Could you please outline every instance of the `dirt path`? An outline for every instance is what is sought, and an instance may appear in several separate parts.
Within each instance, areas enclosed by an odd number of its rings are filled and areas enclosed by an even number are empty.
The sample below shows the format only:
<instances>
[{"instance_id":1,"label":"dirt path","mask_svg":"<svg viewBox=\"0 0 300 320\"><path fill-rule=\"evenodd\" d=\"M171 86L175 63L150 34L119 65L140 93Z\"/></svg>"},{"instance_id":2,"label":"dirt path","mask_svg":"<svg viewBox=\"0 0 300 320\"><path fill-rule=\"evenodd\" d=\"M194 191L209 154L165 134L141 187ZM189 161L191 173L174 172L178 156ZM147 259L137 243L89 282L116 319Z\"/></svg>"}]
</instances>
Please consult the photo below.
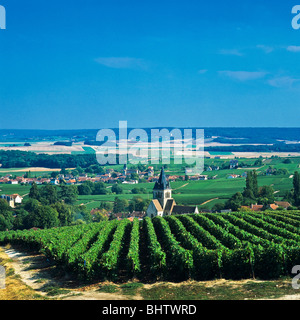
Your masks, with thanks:
<instances>
[{"instance_id":1,"label":"dirt path","mask_svg":"<svg viewBox=\"0 0 300 320\"><path fill-rule=\"evenodd\" d=\"M204 205L214 200L218 200L220 198L214 198L209 200L208 200L204 202L201 204L199 205Z\"/></svg>"},{"instance_id":2,"label":"dirt path","mask_svg":"<svg viewBox=\"0 0 300 320\"><path fill-rule=\"evenodd\" d=\"M177 188L176 188L172 190L177 190L182 188L188 185L190 183L187 183Z\"/></svg>"},{"instance_id":3,"label":"dirt path","mask_svg":"<svg viewBox=\"0 0 300 320\"><path fill-rule=\"evenodd\" d=\"M135 295L122 295L121 291L114 293L98 292L101 286L113 287L115 285L110 282L95 283L89 285L81 284L70 275L58 267L52 262L47 259L44 255L31 253L19 250L17 247L11 248L0 247L0 261L3 259L7 260L5 266L8 269L14 269L14 276L9 276L6 278L17 276L19 283L15 283L11 285L15 294L10 296L12 300L17 299L35 299L39 298L61 300L143 300L142 296L138 293ZM205 281L200 283L207 288L224 288L228 286L232 288L241 288L243 284L247 284L249 279L237 281L218 279L219 280ZM195 281L187 281L182 283L176 283L164 282L163 285L174 287L178 287L182 286L191 285L199 286L199 282ZM293 295L288 294L271 300L300 300L300 293ZM144 284L144 289L151 289L157 287L159 288L162 284L157 283L151 284ZM26 289L24 285L27 284L28 298L25 293L21 296ZM250 284L257 283L264 283L260 281L252 280ZM38 297L35 297L30 290L35 292ZM24 287L18 287L22 282ZM3 299L8 299L5 295ZM242 299L246 299L244 296Z\"/></svg>"},{"instance_id":4,"label":"dirt path","mask_svg":"<svg viewBox=\"0 0 300 320\"><path fill-rule=\"evenodd\" d=\"M72 300L127 300L129 297L118 294L99 292L98 291L100 285L78 286L78 282L74 281L68 274L63 275L63 278L59 273L56 266L52 263L42 254L32 254L20 251L11 247L10 249L4 249L4 253L11 259L9 265L15 270L15 274L19 275L21 279L26 285L35 290L37 294L49 299L53 298L57 299ZM57 290L58 294L52 295L50 290ZM131 299L140 299L138 296L136 297L131 297Z\"/></svg>"}]
</instances>

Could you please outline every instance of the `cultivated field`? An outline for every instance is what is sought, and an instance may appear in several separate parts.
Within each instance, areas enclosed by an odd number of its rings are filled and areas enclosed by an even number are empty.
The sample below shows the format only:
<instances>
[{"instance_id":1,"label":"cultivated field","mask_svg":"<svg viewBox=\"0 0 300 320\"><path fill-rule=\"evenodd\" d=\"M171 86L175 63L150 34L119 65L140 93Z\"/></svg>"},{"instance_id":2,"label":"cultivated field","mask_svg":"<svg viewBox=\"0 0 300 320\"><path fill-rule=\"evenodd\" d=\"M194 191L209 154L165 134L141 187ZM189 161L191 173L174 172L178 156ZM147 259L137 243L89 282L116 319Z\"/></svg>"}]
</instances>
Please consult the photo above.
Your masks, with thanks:
<instances>
[{"instance_id":1,"label":"cultivated field","mask_svg":"<svg viewBox=\"0 0 300 320\"><path fill-rule=\"evenodd\" d=\"M28 249L38 249L57 264L63 265L81 279L92 280L92 279L122 281L136 278L142 281L156 280L183 281L188 279L207 280L220 278L231 279L243 279L248 278L273 279L290 274L293 266L300 264L300 251L299 247L300 235L300 211L291 211L287 213L240 213L187 215L150 218L140 221L136 219L132 222L126 220L95 223L77 226L56 228L45 230L9 231L0 233L0 244L20 245Z\"/></svg>"}]
</instances>

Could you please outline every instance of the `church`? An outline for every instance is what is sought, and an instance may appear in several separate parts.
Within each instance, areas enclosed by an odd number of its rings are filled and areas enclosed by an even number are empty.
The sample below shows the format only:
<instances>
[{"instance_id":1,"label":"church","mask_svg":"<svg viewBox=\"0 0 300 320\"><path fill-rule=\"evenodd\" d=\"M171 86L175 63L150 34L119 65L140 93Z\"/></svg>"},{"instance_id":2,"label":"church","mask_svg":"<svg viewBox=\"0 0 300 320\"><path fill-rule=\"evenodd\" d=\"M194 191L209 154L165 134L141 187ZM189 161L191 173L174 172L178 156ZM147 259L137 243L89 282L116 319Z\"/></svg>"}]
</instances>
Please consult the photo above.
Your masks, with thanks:
<instances>
[{"instance_id":1,"label":"church","mask_svg":"<svg viewBox=\"0 0 300 320\"><path fill-rule=\"evenodd\" d=\"M146 211L146 215L149 217L162 216L174 214L180 214L199 213L198 208L190 206L182 206L176 205L175 201L172 197L172 190L170 184L165 175L164 168L162 168L160 174L158 181L155 184L153 190L153 199L149 205Z\"/></svg>"}]
</instances>

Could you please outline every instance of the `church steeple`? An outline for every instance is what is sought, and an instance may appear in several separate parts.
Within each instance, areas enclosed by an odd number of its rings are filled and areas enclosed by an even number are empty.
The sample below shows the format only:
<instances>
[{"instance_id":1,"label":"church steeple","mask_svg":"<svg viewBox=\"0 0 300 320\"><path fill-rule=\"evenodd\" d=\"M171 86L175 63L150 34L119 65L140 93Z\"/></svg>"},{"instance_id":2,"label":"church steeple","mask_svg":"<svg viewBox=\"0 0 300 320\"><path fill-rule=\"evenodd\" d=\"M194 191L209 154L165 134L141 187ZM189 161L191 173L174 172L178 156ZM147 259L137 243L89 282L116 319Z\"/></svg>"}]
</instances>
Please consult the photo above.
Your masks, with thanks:
<instances>
[{"instance_id":1,"label":"church steeple","mask_svg":"<svg viewBox=\"0 0 300 320\"><path fill-rule=\"evenodd\" d=\"M162 208L164 209L167 201L168 199L172 198L172 194L171 196L172 191L169 182L166 177L163 166L158 180L155 184L153 190L153 199L157 199L160 203Z\"/></svg>"},{"instance_id":2,"label":"church steeple","mask_svg":"<svg viewBox=\"0 0 300 320\"><path fill-rule=\"evenodd\" d=\"M162 167L160 175L158 181L155 183L154 190L161 190L170 189L170 185L165 175L164 168Z\"/></svg>"}]
</instances>

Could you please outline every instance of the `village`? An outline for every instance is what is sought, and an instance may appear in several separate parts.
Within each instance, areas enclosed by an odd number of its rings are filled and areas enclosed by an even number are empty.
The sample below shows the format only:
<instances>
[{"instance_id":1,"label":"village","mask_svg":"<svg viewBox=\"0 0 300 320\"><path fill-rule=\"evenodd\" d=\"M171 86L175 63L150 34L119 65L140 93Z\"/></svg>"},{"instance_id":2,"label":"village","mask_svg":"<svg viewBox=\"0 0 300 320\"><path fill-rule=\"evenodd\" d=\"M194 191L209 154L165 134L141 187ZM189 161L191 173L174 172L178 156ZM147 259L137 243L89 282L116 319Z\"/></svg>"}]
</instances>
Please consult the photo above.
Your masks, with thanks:
<instances>
[{"instance_id":1,"label":"village","mask_svg":"<svg viewBox=\"0 0 300 320\"><path fill-rule=\"evenodd\" d=\"M119 171L111 168L106 168L104 174L96 174L83 173L76 175L72 171L69 173L55 172L50 175L45 176L45 175L37 177L30 177L30 175L34 175L34 173L30 173L30 169L28 169L28 173L21 176L16 176L12 174L7 174L1 177L0 178L0 184L10 184L15 185L19 184L28 185L35 183L38 185L50 184L51 185L58 185L62 183L66 185L74 185L83 183L87 181L96 182L101 182L111 184L117 183L128 184L138 184L143 178L143 182L156 182L159 177L155 172L153 166L149 166L143 172L137 168L129 168L125 164L123 169ZM196 175L191 175L192 169L186 166L185 170L185 174L179 175L169 175L168 179L170 182L186 180L196 181L201 180L216 179L217 175L213 176L200 174ZM218 166L212 165L204 167L206 172L223 170ZM229 179L248 176L246 171L238 175L236 174L230 174L227 178ZM229 165L231 169L238 169L238 160L230 160Z\"/></svg>"},{"instance_id":2,"label":"village","mask_svg":"<svg viewBox=\"0 0 300 320\"><path fill-rule=\"evenodd\" d=\"M204 212L214 212L218 211L222 213L231 212L231 209L209 210L205 208L197 208L201 204L192 206L186 205L178 205L172 197L172 189L169 182L182 181L195 181L212 179L216 179L216 176L208 177L208 175L187 176L190 172L190 168L185 168L185 175L173 175L167 176L163 166L158 176L155 174L154 166L148 166L145 171L141 171L137 168L128 169L127 165L124 165L121 173L111 168L105 169L105 174L93 176L86 173L77 176L71 173L61 172L52 172L51 177L37 177L33 178L28 174L12 178L11 174L6 175L0 179L0 184L23 185L48 185L57 186L64 185L68 186L75 185L79 186L85 183L106 183L110 185L124 184L135 185L141 181L149 183L155 183L153 190L153 199L149 204L148 209L139 211L131 210L131 212L106 212L107 218L120 220L125 218L130 219L137 218L141 219L147 216L151 217L175 214L186 214ZM266 206L257 203L246 206L241 206L241 210L248 211L278 210L279 208L286 210L292 205L286 201L273 201L275 202ZM9 194L1 194L0 188L0 198L6 200L11 208L15 208L22 204L24 198L17 193ZM228 175L226 179L231 179L239 177L247 177L247 172L243 172L241 175L233 174ZM238 165L238 160L230 160L230 169L237 169ZM215 166L210 166L206 168L207 171L220 170L220 168ZM98 208L93 208L90 211L93 216L100 212Z\"/></svg>"}]
</instances>

